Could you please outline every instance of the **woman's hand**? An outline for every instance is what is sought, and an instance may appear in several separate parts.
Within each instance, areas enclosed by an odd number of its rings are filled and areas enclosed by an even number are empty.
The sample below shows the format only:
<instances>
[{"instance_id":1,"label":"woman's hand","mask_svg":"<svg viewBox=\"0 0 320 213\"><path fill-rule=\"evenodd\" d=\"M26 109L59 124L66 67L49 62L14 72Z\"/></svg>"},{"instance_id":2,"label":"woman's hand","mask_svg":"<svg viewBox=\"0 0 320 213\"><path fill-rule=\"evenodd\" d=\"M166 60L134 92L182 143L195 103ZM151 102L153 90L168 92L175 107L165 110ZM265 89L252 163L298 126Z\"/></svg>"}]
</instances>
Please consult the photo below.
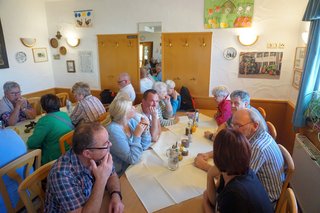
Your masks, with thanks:
<instances>
[{"instance_id":1,"label":"woman's hand","mask_svg":"<svg viewBox=\"0 0 320 213\"><path fill-rule=\"evenodd\" d=\"M136 127L136 128L133 134L135 135L133 136L140 137L141 137L142 133L145 131L148 126L148 125L145 124L140 122Z\"/></svg>"}]
</instances>

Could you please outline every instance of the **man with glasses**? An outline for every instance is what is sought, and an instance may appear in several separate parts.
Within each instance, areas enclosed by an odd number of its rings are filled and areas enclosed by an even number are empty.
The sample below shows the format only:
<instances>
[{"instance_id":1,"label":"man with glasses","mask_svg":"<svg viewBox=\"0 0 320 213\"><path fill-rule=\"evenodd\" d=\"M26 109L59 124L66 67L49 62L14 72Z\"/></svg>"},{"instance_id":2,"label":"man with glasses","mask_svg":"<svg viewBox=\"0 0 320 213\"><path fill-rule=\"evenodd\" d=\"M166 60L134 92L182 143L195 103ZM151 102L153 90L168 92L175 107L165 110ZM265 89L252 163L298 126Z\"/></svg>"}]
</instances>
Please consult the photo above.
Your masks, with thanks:
<instances>
[{"instance_id":1,"label":"man with glasses","mask_svg":"<svg viewBox=\"0 0 320 213\"><path fill-rule=\"evenodd\" d=\"M269 196L269 200L275 205L275 204L279 197L281 192L282 183L285 177L284 170L284 160L281 152L277 144L271 136L262 128L261 121L260 117L253 111L249 109L242 109L235 112L232 119L231 127L239 131L248 139L250 144L251 144L252 152L250 164L250 168L254 171L265 188ZM207 171L211 167L207 162L208 158L213 156L213 152L206 153L199 153L199 159L195 160L195 165L198 167Z\"/></svg>"},{"instance_id":2,"label":"man with glasses","mask_svg":"<svg viewBox=\"0 0 320 213\"><path fill-rule=\"evenodd\" d=\"M101 205L106 189L110 195L109 212L119 213L124 211L124 206L122 202L122 198L119 179L113 166L113 162L110 150L111 144L108 133L100 123L94 122L80 124L76 129L73 136L73 141L72 148L65 155L61 156L53 166L48 176L45 206L45 212L100 212Z\"/></svg>"},{"instance_id":3,"label":"man with glasses","mask_svg":"<svg viewBox=\"0 0 320 213\"><path fill-rule=\"evenodd\" d=\"M25 98L22 97L20 87L18 83L11 81L7 81L3 86L4 93L4 97L0 100L0 120L3 120L4 125L7 126L12 126L16 124L18 122L28 119L33 119L37 116L35 111Z\"/></svg>"},{"instance_id":4,"label":"man with glasses","mask_svg":"<svg viewBox=\"0 0 320 213\"><path fill-rule=\"evenodd\" d=\"M119 93L125 93L129 96L131 101L134 102L136 95L133 87L131 83L129 74L127 73L122 73L119 75L118 82L117 81L119 88L120 88Z\"/></svg>"}]
</instances>

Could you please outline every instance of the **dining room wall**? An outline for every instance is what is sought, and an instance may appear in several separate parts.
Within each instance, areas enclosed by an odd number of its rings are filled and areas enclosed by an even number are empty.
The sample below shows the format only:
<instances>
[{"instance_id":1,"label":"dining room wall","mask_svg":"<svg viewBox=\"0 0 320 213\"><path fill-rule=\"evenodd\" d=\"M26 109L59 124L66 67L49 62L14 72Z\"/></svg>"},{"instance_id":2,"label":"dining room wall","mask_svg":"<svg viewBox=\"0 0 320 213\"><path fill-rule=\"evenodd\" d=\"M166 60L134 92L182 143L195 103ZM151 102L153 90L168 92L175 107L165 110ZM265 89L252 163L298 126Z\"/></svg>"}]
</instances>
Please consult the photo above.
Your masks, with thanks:
<instances>
[{"instance_id":1,"label":"dining room wall","mask_svg":"<svg viewBox=\"0 0 320 213\"><path fill-rule=\"evenodd\" d=\"M204 13L204 1L184 0L156 0L152 1L146 0L138 0L134 1L126 0L97 0L93 1L83 0L37 0L32 5L26 0L16 0L10 1L0 0L1 5L0 9L3 28L6 34L5 38L9 57L10 69L1 69L0 84L7 79L14 79L21 82L24 91L31 92L54 86L60 88L70 88L76 81L87 81L93 89L100 89L97 41L96 34L114 34L137 33L137 22L162 22L162 32L192 32L213 31L210 76L210 88L222 84L226 85L231 91L235 89L246 89L253 98L284 100L296 101L298 90L292 87L293 69L293 60L296 46L302 46L301 33L302 17L308 0L293 0L289 2L282 0L256 0L254 8L254 20L253 27L261 37L255 45L247 47L239 45L236 37L241 29L204 29L203 19ZM283 58L280 79L262 79L238 78L239 56L232 60L223 59L223 51L229 47L233 47L239 52L262 51L283 52ZM48 47L49 62L33 64L31 49L23 47L17 40L22 34L26 36L38 37L37 46L49 47L48 39L54 37L58 29L63 36L58 45L67 47L67 54L54 61L51 55L59 53L58 49ZM93 9L93 24L91 28L75 28L74 10ZM88 51L92 53L92 62L93 72L87 73L81 72L79 56L80 51ZM74 49L66 45L65 38L68 33L73 33L81 39L80 45ZM17 64L14 60L14 55L19 49L26 50L29 60L23 64ZM76 73L68 73L66 69L66 60L75 60ZM282 49L267 49L267 43L282 43L286 46ZM36 79L36 83L29 83L31 78ZM5 72L5 79L1 76ZM10 26L20 26L15 28Z\"/></svg>"},{"instance_id":2,"label":"dining room wall","mask_svg":"<svg viewBox=\"0 0 320 213\"><path fill-rule=\"evenodd\" d=\"M9 65L10 68L0 69L0 97L2 97L3 93L2 85L7 81L15 81L20 84L23 94L29 93L54 87L55 83L51 62L52 60L50 56L50 49L48 49L48 32L46 16L45 3L43 0L32 0L32 2L28 0L0 0L0 15ZM36 38L36 42L34 48L47 48L48 55L49 57L47 62L36 63L34 62L32 49L23 45L20 41L20 37L29 38ZM27 60L23 63L18 63L15 58L15 54L21 51L26 52Z\"/></svg>"}]
</instances>

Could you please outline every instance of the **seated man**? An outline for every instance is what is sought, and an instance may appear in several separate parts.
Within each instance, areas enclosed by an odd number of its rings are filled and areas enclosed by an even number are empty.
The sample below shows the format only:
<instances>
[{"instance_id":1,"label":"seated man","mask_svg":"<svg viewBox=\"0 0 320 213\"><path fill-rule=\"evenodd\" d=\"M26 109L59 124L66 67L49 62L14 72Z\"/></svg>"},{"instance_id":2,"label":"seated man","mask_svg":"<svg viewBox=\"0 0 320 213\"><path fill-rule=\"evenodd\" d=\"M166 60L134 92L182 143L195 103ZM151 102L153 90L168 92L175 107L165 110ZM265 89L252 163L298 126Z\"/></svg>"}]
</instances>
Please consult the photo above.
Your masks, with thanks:
<instances>
[{"instance_id":1,"label":"seated man","mask_svg":"<svg viewBox=\"0 0 320 213\"><path fill-rule=\"evenodd\" d=\"M61 156L53 166L47 178L47 186L45 206L45 212L99 212L105 191L106 189L110 195L109 212L123 212L124 206L122 202L119 179L114 169L112 157L109 151L112 144L109 140L108 132L102 125L96 122L91 122L79 125L74 132L72 148L65 155Z\"/></svg>"},{"instance_id":2,"label":"seated man","mask_svg":"<svg viewBox=\"0 0 320 213\"><path fill-rule=\"evenodd\" d=\"M18 122L23 121L27 119L33 119L37 116L35 111L25 98L22 97L20 87L18 83L12 81L8 81L3 85L4 95L5 95L0 101L0 120L3 120L5 126L13 126Z\"/></svg>"},{"instance_id":3,"label":"seated man","mask_svg":"<svg viewBox=\"0 0 320 213\"><path fill-rule=\"evenodd\" d=\"M159 99L158 95L156 91L152 89L148 89L150 90L145 91L143 95L142 101L143 102L136 107L136 112L140 114L149 120L150 126L150 131L151 137L153 142L155 142L159 139L161 132L161 127L159 119L157 112L157 109L159 105ZM141 116L140 118L140 116L136 116L136 117L140 123Z\"/></svg>"},{"instance_id":4,"label":"seated man","mask_svg":"<svg viewBox=\"0 0 320 213\"><path fill-rule=\"evenodd\" d=\"M248 92L241 90L234 90L230 95L232 106L236 108L236 110L244 109L246 108L251 109L259 116L261 121L262 121L262 126L264 130L268 131L267 125L265 120L262 116L259 111L250 105L250 96L248 93ZM230 117L227 122L224 123L219 126L218 130L214 133L213 133L209 131L205 131L205 132L204 136L209 139L213 141L216 135L220 130L226 128L227 126L231 127L230 126L232 119L232 117Z\"/></svg>"},{"instance_id":5,"label":"seated man","mask_svg":"<svg viewBox=\"0 0 320 213\"><path fill-rule=\"evenodd\" d=\"M260 117L253 111L249 109L243 109L235 112L233 116L231 126L235 129L239 131L248 139L250 144L251 144L252 152L250 164L250 168L254 171L265 188L269 196L269 200L274 204L278 199L280 195L281 191L282 183L284 180L284 160L281 152L277 144L274 140L262 127ZM207 159L214 156L212 151L207 153L201 153L196 157L195 162L196 167L200 168L207 171L210 169L210 165L207 163Z\"/></svg>"},{"instance_id":6,"label":"seated man","mask_svg":"<svg viewBox=\"0 0 320 213\"><path fill-rule=\"evenodd\" d=\"M121 73L119 76L118 81L119 82L117 82L120 89L118 93L126 93L129 97L132 102L134 102L136 95L133 87L131 83L129 74L127 73Z\"/></svg>"},{"instance_id":7,"label":"seated man","mask_svg":"<svg viewBox=\"0 0 320 213\"><path fill-rule=\"evenodd\" d=\"M147 90L152 88L154 81L153 81L149 78L147 68L143 67L141 67L140 70L140 92L143 93Z\"/></svg>"}]
</instances>

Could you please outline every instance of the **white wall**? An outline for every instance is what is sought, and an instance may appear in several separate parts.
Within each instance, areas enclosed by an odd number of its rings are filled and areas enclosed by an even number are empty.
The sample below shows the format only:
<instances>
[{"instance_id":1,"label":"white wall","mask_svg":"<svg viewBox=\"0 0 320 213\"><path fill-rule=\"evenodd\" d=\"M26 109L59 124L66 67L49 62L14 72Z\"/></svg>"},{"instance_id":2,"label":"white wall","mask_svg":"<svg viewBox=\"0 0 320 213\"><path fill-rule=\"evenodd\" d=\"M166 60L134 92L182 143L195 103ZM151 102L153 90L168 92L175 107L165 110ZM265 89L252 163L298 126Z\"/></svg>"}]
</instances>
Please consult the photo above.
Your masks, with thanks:
<instances>
[{"instance_id":1,"label":"white wall","mask_svg":"<svg viewBox=\"0 0 320 213\"><path fill-rule=\"evenodd\" d=\"M220 84L228 86L230 90L239 89L247 89L253 98L282 99L296 101L297 91L292 87L293 69L293 61L295 48L302 45L300 37L301 31L301 20L308 0L291 0L290 2L282 0L255 0L253 28L261 35L259 41L252 47L241 46L236 39L239 29L224 29L204 30L203 23L204 4L203 0L155 0L151 1L147 0L97 0L93 1L83 0L74 0L62 1L56 0L45 2L48 31L48 38L53 37L59 29L64 36L71 31L81 37L81 45L76 48L70 48L66 46L69 52L59 60L51 60L56 87L71 87L76 81L83 80L88 82L92 88L100 89L100 84L98 63L97 34L137 33L137 22L162 22L163 32L190 32L209 31L213 32L210 88ZM232 61L224 60L222 53L226 47L233 47L237 49L238 53L242 51L283 51L284 54L280 80L260 79L250 79L238 78L238 57ZM94 15L93 28L79 29L74 27L73 10L93 9ZM77 53L82 50L88 50L94 53L94 73L79 73ZM73 74L67 73L65 62L68 58L75 60L77 72ZM280 42L285 43L285 49L267 49L267 42ZM16 12L17 17L13 20L25 20ZM5 3L12 5L9 9L19 10L13 7L14 3ZM51 49L52 53L56 53L57 49ZM20 31L26 32L27 28ZM37 0L41 6L41 0ZM9 50L14 47L9 46Z\"/></svg>"},{"instance_id":2,"label":"white wall","mask_svg":"<svg viewBox=\"0 0 320 213\"><path fill-rule=\"evenodd\" d=\"M37 39L35 48L42 47L47 48L48 53L50 56L50 49L48 49L48 38L45 5L43 0L32 0L32 4L30 0L0 0L0 15L9 64L9 68L5 69L0 69L0 98L3 94L2 85L7 81L15 81L20 84L23 94L29 93L54 87L54 81L51 62L52 61L50 57L48 62L34 63L32 49L24 46L20 41L20 37L29 37ZM20 51L26 52L27 60L25 63L18 63L15 58L15 54Z\"/></svg>"}]
</instances>

